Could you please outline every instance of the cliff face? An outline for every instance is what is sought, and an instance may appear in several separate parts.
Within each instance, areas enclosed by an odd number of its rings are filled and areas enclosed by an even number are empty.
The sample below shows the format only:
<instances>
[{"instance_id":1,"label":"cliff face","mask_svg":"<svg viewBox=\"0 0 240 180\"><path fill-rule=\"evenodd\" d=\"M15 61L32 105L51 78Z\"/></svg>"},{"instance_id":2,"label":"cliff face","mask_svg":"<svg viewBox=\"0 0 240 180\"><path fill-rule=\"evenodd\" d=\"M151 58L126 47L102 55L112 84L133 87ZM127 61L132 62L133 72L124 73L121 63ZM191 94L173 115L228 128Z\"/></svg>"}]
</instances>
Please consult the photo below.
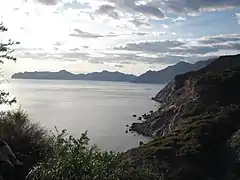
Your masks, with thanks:
<instances>
[{"instance_id":1,"label":"cliff face","mask_svg":"<svg viewBox=\"0 0 240 180\"><path fill-rule=\"evenodd\" d=\"M240 103L238 92L240 92L239 87L237 81L238 69L237 69L240 65L240 54L235 56L224 56L219 58L204 68L197 71L190 72L180 75L176 76L169 84L154 97L154 100L158 101L161 104L159 110L153 113L145 122L141 123L137 123L133 124L132 129L144 135L153 137L166 134L170 132L172 128L178 125L182 121L182 116L190 111L199 111L198 113L204 112L206 109L198 109L198 104L206 104L206 106L210 104L221 104Z\"/></svg>"},{"instance_id":2,"label":"cliff face","mask_svg":"<svg viewBox=\"0 0 240 180\"><path fill-rule=\"evenodd\" d=\"M156 95L155 99L161 103L159 110L153 113L145 122L133 124L131 128L141 134L156 137L152 142L131 150L123 154L123 158L134 166L146 167L151 167L159 177L155 179L172 180L222 180L229 179L231 180L240 178L240 152L240 144L238 140L240 140L240 83L240 55L230 56L221 57L206 67L198 71L192 72L177 76L160 92Z\"/></svg>"}]
</instances>

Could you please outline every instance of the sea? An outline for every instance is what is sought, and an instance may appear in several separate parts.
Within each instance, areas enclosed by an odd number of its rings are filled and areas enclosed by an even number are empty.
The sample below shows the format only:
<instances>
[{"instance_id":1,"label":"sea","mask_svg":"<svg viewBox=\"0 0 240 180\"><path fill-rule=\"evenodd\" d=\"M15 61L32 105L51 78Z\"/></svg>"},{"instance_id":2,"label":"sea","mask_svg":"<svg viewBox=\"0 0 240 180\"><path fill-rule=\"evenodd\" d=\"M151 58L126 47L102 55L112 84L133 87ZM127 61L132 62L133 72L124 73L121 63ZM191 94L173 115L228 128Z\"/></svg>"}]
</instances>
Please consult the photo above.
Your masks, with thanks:
<instances>
[{"instance_id":1,"label":"sea","mask_svg":"<svg viewBox=\"0 0 240 180\"><path fill-rule=\"evenodd\" d=\"M17 109L20 108L28 114L31 121L38 123L49 131L55 132L56 127L59 131L66 129L68 133L76 137L80 137L83 132L88 131L88 135L91 145L96 145L100 148L106 150L111 150L117 152L122 152L134 147L139 146L140 141L147 142L152 138L141 136L135 133L127 132L129 126L134 122L139 122L138 117L146 113L157 108L159 104L150 98L155 96L165 85L147 84L139 84L120 82L80 81L62 80L12 80L1 85L1 89L8 91L12 97L16 97L17 103L11 107L7 106L1 106L1 110ZM133 117L134 113L137 117Z\"/></svg>"}]
</instances>

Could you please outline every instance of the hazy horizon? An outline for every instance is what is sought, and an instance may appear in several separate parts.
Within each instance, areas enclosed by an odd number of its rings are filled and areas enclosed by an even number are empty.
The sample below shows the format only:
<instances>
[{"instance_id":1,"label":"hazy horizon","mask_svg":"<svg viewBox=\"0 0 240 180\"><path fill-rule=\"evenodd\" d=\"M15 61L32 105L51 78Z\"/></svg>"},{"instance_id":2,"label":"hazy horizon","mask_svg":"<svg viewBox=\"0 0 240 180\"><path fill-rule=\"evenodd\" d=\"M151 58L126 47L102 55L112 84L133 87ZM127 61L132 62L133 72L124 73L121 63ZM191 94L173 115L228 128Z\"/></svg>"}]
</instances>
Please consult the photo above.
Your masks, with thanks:
<instances>
[{"instance_id":1,"label":"hazy horizon","mask_svg":"<svg viewBox=\"0 0 240 180\"><path fill-rule=\"evenodd\" d=\"M16 73L32 72L55 72L66 71L76 75L81 74L85 74L96 73L94 72L98 73L106 71L109 72L116 72L123 73L125 74L138 76L143 74L147 72L148 71L143 72L139 74L127 73L125 73L120 70L111 70L113 71L104 69L102 70L96 71L85 73L72 72L65 69L60 69L62 70L54 71L48 71L44 70L36 71L37 70L33 71L24 71L14 72L12 75ZM164 69L170 66L178 64L176 63L174 64L172 64L165 67L164 68L155 70L155 71L159 71ZM178 63L180 62L184 62L188 63L190 62L183 61L179 61ZM206 60L201 60L201 61L205 61ZM191 63L189 64L193 64L195 63ZM205 59L207 60L209 59Z\"/></svg>"}]
</instances>

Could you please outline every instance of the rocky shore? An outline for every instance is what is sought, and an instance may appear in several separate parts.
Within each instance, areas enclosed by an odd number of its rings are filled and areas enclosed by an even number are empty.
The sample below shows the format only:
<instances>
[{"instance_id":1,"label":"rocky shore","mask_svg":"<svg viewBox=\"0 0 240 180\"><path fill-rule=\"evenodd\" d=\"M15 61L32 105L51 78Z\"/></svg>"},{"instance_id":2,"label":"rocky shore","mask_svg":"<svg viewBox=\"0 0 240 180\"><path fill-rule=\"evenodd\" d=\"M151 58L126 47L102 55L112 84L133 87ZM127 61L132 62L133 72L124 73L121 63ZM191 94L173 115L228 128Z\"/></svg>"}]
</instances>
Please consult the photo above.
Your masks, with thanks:
<instances>
[{"instance_id":1,"label":"rocky shore","mask_svg":"<svg viewBox=\"0 0 240 180\"><path fill-rule=\"evenodd\" d=\"M210 84L204 85L200 82L205 78L210 78L207 76L211 73L219 73L223 71L228 69L233 68L240 64L239 55L236 56L224 56L219 58L206 67L199 70L191 72L176 76L169 84L167 84L155 97L151 98L159 103L159 109L151 114L142 122L137 123L133 123L130 128L133 131L145 136L156 137L167 134L172 131L172 129L179 125L182 121L183 117L190 112L199 113L204 112L206 109L199 109L198 107L204 100L204 103L217 103L221 100L227 101L225 97L223 100L224 94L221 98L220 93L209 94L212 92L207 93L206 88L212 88L211 91L216 90L214 86Z\"/></svg>"},{"instance_id":2,"label":"rocky shore","mask_svg":"<svg viewBox=\"0 0 240 180\"><path fill-rule=\"evenodd\" d=\"M240 55L233 56L223 56L219 58L206 67L198 71L192 72L177 76L162 90L153 98L161 103L161 107L156 111L146 120L132 125L131 129L146 136L154 137L154 140L137 148L132 149L123 154L122 158L134 167L152 168L155 174L157 174L160 180L234 180L239 179L240 175L240 123L239 119L240 115L240 98L239 94L240 90Z\"/></svg>"}]
</instances>

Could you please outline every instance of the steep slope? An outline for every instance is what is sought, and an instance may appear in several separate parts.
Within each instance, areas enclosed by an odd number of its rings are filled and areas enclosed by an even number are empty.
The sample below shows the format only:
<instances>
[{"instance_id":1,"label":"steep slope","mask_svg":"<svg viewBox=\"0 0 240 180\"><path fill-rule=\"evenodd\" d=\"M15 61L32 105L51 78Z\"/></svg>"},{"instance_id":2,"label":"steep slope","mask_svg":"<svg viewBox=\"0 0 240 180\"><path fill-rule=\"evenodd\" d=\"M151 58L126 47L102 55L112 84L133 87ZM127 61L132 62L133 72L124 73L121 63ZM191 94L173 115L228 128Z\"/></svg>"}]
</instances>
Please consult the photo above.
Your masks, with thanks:
<instances>
[{"instance_id":1,"label":"steep slope","mask_svg":"<svg viewBox=\"0 0 240 180\"><path fill-rule=\"evenodd\" d=\"M176 76L165 88L158 93L153 99L161 103L161 108L151 116L148 120L143 123L137 123L133 125L133 129L139 129L140 133L149 136L156 136L165 134L169 132L173 126L177 125L177 122L181 122L181 116L184 111L190 108L194 109L197 101L201 100L202 101L210 103L220 103L227 102L229 97L226 98L224 93L225 93L227 87L222 87L220 88L214 84L218 79L216 78L222 78L229 75L228 72L224 72L229 69L240 66L240 54L235 56L225 56L221 57L214 61L204 68L197 71L190 72ZM201 86L201 81L203 78L207 78L209 84L205 84ZM237 102L239 96L236 93L234 98ZM206 95L204 88L208 90ZM236 92L234 88L232 88L234 92ZM220 73L221 71L221 75L217 75ZM237 86L234 83L233 86Z\"/></svg>"},{"instance_id":2,"label":"steep slope","mask_svg":"<svg viewBox=\"0 0 240 180\"><path fill-rule=\"evenodd\" d=\"M141 75L134 80L135 83L152 83L161 84L165 84L172 80L176 75L184 73L191 71L197 70L204 67L214 60L215 59L211 59L204 61L200 61L194 64L192 64L185 62L180 62L172 66L170 66L162 70L158 71L149 71Z\"/></svg>"},{"instance_id":3,"label":"steep slope","mask_svg":"<svg viewBox=\"0 0 240 180\"><path fill-rule=\"evenodd\" d=\"M221 57L206 67L196 72L191 72L178 76L161 91L155 98L162 103L161 108L152 115L149 119L142 123L133 124L131 128L136 131L144 135L155 136L155 140L138 148L130 150L123 155L124 160L131 163L134 167L152 168L159 176L155 179L173 180L212 180L239 179L240 175L238 170L240 169L239 160L240 147L238 143L240 127L240 98L239 94L240 90L240 55L228 56Z\"/></svg>"}]
</instances>

